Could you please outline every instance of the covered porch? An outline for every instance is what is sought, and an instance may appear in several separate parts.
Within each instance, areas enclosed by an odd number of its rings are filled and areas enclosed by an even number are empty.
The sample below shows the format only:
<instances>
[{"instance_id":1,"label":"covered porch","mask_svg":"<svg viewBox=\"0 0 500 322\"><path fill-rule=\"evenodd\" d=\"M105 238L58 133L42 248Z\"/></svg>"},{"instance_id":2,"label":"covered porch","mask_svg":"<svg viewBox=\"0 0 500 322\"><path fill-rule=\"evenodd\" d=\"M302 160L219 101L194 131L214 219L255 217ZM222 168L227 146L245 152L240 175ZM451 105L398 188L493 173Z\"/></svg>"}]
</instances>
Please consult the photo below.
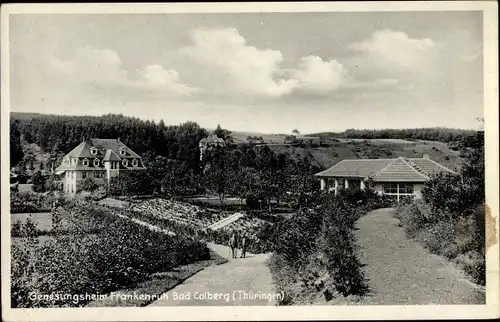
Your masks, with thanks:
<instances>
[{"instance_id":1,"label":"covered porch","mask_svg":"<svg viewBox=\"0 0 500 322\"><path fill-rule=\"evenodd\" d=\"M320 177L321 190L331 192L333 191L336 194L338 190L342 188L346 189L351 188L355 188L363 190L367 187L368 183L365 178L359 177Z\"/></svg>"}]
</instances>

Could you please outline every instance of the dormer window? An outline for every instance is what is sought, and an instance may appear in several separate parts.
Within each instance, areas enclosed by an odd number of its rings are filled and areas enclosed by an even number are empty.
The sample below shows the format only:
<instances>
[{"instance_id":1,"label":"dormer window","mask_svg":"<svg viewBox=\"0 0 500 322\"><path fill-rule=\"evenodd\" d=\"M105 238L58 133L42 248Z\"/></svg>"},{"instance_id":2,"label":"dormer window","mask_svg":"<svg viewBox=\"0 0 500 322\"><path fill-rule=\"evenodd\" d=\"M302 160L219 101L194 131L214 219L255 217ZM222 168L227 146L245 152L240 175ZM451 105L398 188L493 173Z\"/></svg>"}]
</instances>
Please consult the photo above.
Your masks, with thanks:
<instances>
[{"instance_id":1,"label":"dormer window","mask_svg":"<svg viewBox=\"0 0 500 322\"><path fill-rule=\"evenodd\" d=\"M97 158L95 158L93 162L94 167L99 167L100 165L100 160Z\"/></svg>"},{"instance_id":2,"label":"dormer window","mask_svg":"<svg viewBox=\"0 0 500 322\"><path fill-rule=\"evenodd\" d=\"M98 150L96 149L98 148L92 147L90 150L91 155L97 155Z\"/></svg>"},{"instance_id":3,"label":"dormer window","mask_svg":"<svg viewBox=\"0 0 500 322\"><path fill-rule=\"evenodd\" d=\"M120 155L124 156L126 154L126 150L124 148L120 148L119 151Z\"/></svg>"},{"instance_id":4,"label":"dormer window","mask_svg":"<svg viewBox=\"0 0 500 322\"><path fill-rule=\"evenodd\" d=\"M127 167L128 165L128 160L127 159L123 159L122 162L123 166Z\"/></svg>"},{"instance_id":5,"label":"dormer window","mask_svg":"<svg viewBox=\"0 0 500 322\"><path fill-rule=\"evenodd\" d=\"M83 161L83 165L87 167L88 165L89 167L89 161L86 157Z\"/></svg>"},{"instance_id":6,"label":"dormer window","mask_svg":"<svg viewBox=\"0 0 500 322\"><path fill-rule=\"evenodd\" d=\"M138 160L137 159L133 159L132 162L133 167L137 167L138 165Z\"/></svg>"},{"instance_id":7,"label":"dormer window","mask_svg":"<svg viewBox=\"0 0 500 322\"><path fill-rule=\"evenodd\" d=\"M72 158L71 162L72 162L73 165L76 165L77 164L77 160L79 159L76 158Z\"/></svg>"},{"instance_id":8,"label":"dormer window","mask_svg":"<svg viewBox=\"0 0 500 322\"><path fill-rule=\"evenodd\" d=\"M70 165L70 160L71 159L67 158L64 160L64 164L68 166Z\"/></svg>"}]
</instances>

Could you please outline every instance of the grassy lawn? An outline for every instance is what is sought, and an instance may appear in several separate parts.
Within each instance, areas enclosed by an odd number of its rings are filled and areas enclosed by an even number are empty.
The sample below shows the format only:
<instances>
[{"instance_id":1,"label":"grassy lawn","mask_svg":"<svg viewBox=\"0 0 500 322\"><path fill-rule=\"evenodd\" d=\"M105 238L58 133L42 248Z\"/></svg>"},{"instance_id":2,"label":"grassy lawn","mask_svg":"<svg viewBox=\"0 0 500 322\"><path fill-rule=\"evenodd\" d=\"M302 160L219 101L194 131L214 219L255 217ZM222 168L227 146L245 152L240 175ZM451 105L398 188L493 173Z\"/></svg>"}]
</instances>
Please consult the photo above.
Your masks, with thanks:
<instances>
[{"instance_id":1,"label":"grassy lawn","mask_svg":"<svg viewBox=\"0 0 500 322\"><path fill-rule=\"evenodd\" d=\"M11 214L11 228L15 223L15 222L19 220L24 224L28 218L32 218L31 219L39 230L50 231L52 228L52 214L49 212L43 212L41 213L32 213L34 214L26 213L19 213Z\"/></svg>"},{"instance_id":2,"label":"grassy lawn","mask_svg":"<svg viewBox=\"0 0 500 322\"><path fill-rule=\"evenodd\" d=\"M19 184L19 192L31 192L32 190L32 186L34 185L30 184Z\"/></svg>"},{"instance_id":3,"label":"grassy lawn","mask_svg":"<svg viewBox=\"0 0 500 322\"><path fill-rule=\"evenodd\" d=\"M170 290L176 286L182 283L187 279L205 268L212 265L219 265L227 262L228 260L210 251L211 260L201 261L178 267L171 271L152 274L149 279L143 281L132 287L114 292L113 296L109 296L103 299L93 301L87 304L87 307L139 307L146 306L158 299L160 295Z\"/></svg>"}]
</instances>

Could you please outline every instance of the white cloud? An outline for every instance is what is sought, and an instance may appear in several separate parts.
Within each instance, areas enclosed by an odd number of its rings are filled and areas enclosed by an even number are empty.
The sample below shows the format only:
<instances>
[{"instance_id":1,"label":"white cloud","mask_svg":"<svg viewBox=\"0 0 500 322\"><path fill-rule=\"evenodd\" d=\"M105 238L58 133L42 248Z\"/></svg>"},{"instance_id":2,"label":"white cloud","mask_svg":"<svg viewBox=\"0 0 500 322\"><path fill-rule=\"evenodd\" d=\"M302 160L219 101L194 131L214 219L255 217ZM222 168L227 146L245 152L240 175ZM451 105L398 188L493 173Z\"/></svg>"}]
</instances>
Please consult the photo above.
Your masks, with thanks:
<instances>
[{"instance_id":1,"label":"white cloud","mask_svg":"<svg viewBox=\"0 0 500 322\"><path fill-rule=\"evenodd\" d=\"M49 60L50 65L57 71L68 76L73 80L79 80L86 83L93 83L99 85L116 85L124 87L145 90L163 91L178 94L190 94L197 90L182 83L178 74L174 69L166 70L162 66L155 64L149 65L142 69L137 70L135 74L126 71L119 56L115 51L107 49L97 49L86 46L76 49L70 60L62 60L55 56L51 56Z\"/></svg>"},{"instance_id":2,"label":"white cloud","mask_svg":"<svg viewBox=\"0 0 500 322\"><path fill-rule=\"evenodd\" d=\"M214 74L214 83L221 83L236 90L241 94L268 97L279 97L289 95L294 93L323 95L336 90L342 86L346 72L344 66L335 60L325 61L319 56L309 56L301 58L296 68L283 69L284 58L280 50L264 49L259 49L248 44L246 39L234 28L218 29L198 29L191 31L190 35L193 45L181 48L179 51Z\"/></svg>"},{"instance_id":3,"label":"white cloud","mask_svg":"<svg viewBox=\"0 0 500 322\"><path fill-rule=\"evenodd\" d=\"M325 94L340 88L344 84L346 73L344 66L335 60L325 61L321 58L317 56L308 56L302 58L299 63L297 69L293 70L292 73L293 77L300 83L300 89L306 93L317 94Z\"/></svg>"},{"instance_id":4,"label":"white cloud","mask_svg":"<svg viewBox=\"0 0 500 322\"><path fill-rule=\"evenodd\" d=\"M199 91L198 89L193 88L186 85L181 82L179 74L176 70L172 69L168 70L165 69L160 65L155 64L146 66L143 70L139 70L138 73L141 77L141 80L135 82L135 85L142 88L149 89L147 88L161 90L167 88L174 92L179 94L183 94L187 95Z\"/></svg>"},{"instance_id":5,"label":"white cloud","mask_svg":"<svg viewBox=\"0 0 500 322\"><path fill-rule=\"evenodd\" d=\"M261 50L247 44L246 39L240 35L237 30L232 28L222 29L205 29L199 28L191 31L190 36L192 42L192 46L181 48L181 51L196 62L203 65L212 67L210 69L219 76L228 78L228 83L244 94L270 96L276 97L290 93L297 85L297 81L292 79L276 78L280 68L279 66L283 61L283 57L280 51L268 49Z\"/></svg>"},{"instance_id":6,"label":"white cloud","mask_svg":"<svg viewBox=\"0 0 500 322\"><path fill-rule=\"evenodd\" d=\"M361 57L367 61L370 65L391 70L408 71L416 70L421 68L434 58L437 49L436 42L429 38L417 39L411 38L405 33L388 29L378 30L373 33L371 38L358 42L350 44L349 48L360 53Z\"/></svg>"}]
</instances>

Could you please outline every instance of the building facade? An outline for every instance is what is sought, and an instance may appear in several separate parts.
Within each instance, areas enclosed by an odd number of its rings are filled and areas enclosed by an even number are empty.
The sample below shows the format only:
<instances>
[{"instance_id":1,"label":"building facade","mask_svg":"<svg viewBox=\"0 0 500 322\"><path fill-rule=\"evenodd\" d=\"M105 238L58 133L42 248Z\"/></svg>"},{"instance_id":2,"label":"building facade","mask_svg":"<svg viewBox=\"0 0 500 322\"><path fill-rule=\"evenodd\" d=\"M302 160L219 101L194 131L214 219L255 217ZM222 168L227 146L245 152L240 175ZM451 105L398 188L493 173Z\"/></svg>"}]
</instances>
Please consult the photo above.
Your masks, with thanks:
<instances>
[{"instance_id":1,"label":"building facade","mask_svg":"<svg viewBox=\"0 0 500 322\"><path fill-rule=\"evenodd\" d=\"M454 173L454 171L430 159L428 155L425 155L421 158L408 158L400 157L393 159L365 159L343 160L328 169L317 174L321 181L321 189L324 190L332 191L336 194L339 189L353 187L364 189L368 186L380 194L392 196L398 201L402 198L407 197L421 199L421 191L426 181L428 181L432 175L443 172Z\"/></svg>"},{"instance_id":2,"label":"building facade","mask_svg":"<svg viewBox=\"0 0 500 322\"><path fill-rule=\"evenodd\" d=\"M118 139L87 139L76 147L64 157L61 164L55 171L56 174L63 175L63 190L68 196L73 196L79 191L79 183L88 178L90 178L99 185L105 185L110 182L111 178L119 176L121 172L126 171L144 170L145 168L141 157L129 148Z\"/></svg>"},{"instance_id":3,"label":"building facade","mask_svg":"<svg viewBox=\"0 0 500 322\"><path fill-rule=\"evenodd\" d=\"M226 147L226 142L221 138L214 134L211 134L206 138L201 139L199 143L200 155L200 161L204 160L203 159L204 154L208 151L213 148L220 147Z\"/></svg>"}]
</instances>

